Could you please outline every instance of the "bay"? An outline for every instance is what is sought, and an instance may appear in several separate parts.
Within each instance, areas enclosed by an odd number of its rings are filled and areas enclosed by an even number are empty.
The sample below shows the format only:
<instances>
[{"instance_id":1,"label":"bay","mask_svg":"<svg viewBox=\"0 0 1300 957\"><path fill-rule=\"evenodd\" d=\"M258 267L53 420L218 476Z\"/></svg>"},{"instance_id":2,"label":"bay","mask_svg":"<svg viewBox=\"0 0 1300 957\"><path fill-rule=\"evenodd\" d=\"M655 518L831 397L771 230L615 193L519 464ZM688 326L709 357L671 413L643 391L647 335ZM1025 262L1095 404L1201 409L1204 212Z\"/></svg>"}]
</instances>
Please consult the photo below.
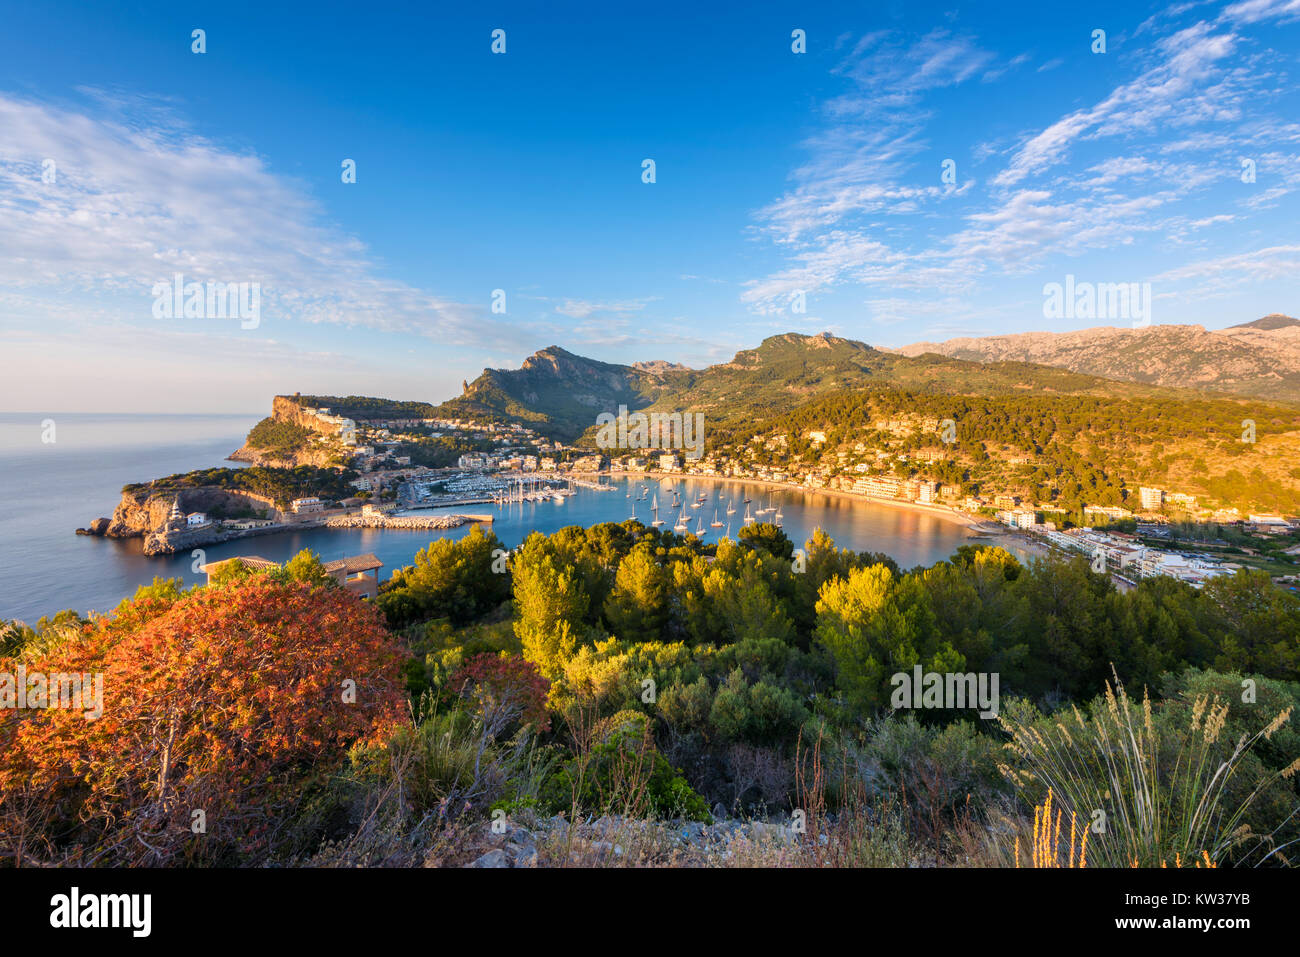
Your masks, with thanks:
<instances>
[{"instance_id":1,"label":"bay","mask_svg":"<svg viewBox=\"0 0 1300 957\"><path fill-rule=\"evenodd\" d=\"M198 555L144 557L139 540L114 540L74 535L74 529L113 512L123 485L199 468L235 465L225 461L260 416L217 416L0 413L0 619L36 620L65 608L106 612L156 576L181 578L188 584L203 582ZM839 499L797 490L771 491L756 484L724 483L688 478L614 478L615 492L582 488L565 501L472 506L464 511L495 516L493 528L506 547L514 547L532 530L550 533L567 526L637 518L649 525L651 499L640 500L642 485L659 498L666 531L677 521L668 506L675 486L686 504L707 493L707 504L699 510L685 508L693 532L702 516L705 542L715 542L727 529L709 527L715 516L738 533L748 496L755 511L772 503L780 506L784 531L800 546L820 526L842 547L889 554L905 569L942 560L976 537L972 529L933 513L858 500ZM448 531L373 529L311 529L267 535L205 547L202 561L251 554L281 562L306 547L326 560L372 551L384 564L383 577L413 560L415 553L437 537L467 535L469 525ZM46 420L54 420L54 442L44 442ZM726 515L727 501L735 495L736 514ZM634 485L633 498L627 498L627 481Z\"/></svg>"}]
</instances>

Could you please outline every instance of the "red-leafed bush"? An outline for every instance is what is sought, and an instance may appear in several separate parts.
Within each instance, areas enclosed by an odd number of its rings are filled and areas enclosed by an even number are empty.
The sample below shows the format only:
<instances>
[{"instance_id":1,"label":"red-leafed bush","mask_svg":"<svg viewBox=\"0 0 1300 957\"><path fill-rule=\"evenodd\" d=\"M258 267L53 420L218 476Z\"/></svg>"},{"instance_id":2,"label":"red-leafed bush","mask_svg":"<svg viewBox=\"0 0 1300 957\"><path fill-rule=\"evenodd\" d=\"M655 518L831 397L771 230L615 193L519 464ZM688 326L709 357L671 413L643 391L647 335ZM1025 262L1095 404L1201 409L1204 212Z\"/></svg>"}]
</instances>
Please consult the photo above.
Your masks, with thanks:
<instances>
[{"instance_id":1,"label":"red-leafed bush","mask_svg":"<svg viewBox=\"0 0 1300 957\"><path fill-rule=\"evenodd\" d=\"M452 688L462 696L473 697L486 722L503 726L516 719L532 725L540 732L549 729L549 716L546 705L549 683L540 673L535 664L519 656L503 656L485 653L468 658L452 679Z\"/></svg>"},{"instance_id":2,"label":"red-leafed bush","mask_svg":"<svg viewBox=\"0 0 1300 957\"><path fill-rule=\"evenodd\" d=\"M304 788L338 768L350 746L385 729L399 715L403 699L399 651L376 609L344 592L258 577L232 587L195 590L172 602L154 602L146 609L125 604L114 618L89 627L83 639L61 645L47 659L24 661L27 671L103 673L103 717L87 721L80 710L0 711L0 836L0 853L36 853L32 821L36 818L44 850L88 863L179 863L188 859L255 859L274 845L277 825L301 800ZM0 671L14 671L13 663L0 662Z\"/></svg>"}]
</instances>

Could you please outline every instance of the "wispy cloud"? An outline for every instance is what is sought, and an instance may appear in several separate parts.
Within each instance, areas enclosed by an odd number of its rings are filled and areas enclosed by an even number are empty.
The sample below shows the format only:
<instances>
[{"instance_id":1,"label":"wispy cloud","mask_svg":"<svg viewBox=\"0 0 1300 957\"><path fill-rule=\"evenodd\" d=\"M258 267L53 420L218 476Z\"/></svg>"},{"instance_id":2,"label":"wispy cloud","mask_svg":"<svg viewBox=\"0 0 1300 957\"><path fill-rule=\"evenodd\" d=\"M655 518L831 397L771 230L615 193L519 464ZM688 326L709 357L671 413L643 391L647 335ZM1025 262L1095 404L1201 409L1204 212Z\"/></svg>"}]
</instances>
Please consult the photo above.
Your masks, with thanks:
<instances>
[{"instance_id":1,"label":"wispy cloud","mask_svg":"<svg viewBox=\"0 0 1300 957\"><path fill-rule=\"evenodd\" d=\"M959 188L941 186L929 152L923 176L917 168L932 129L943 123L950 88L974 80L989 81L1026 60L1022 56L998 66L976 38L932 33L911 43L878 32L859 39L836 71L849 88L824 106L822 130L806 138L809 159L791 174L797 185L757 213L759 229L784 264L745 284L740 300L761 315L787 310L791 297L860 284L871 303L890 304L869 317L880 323L922 314L923 305L902 290L928 290L930 301L951 303L955 294L975 295L1000 278L1018 276L1108 250L1145 250L1132 269L1157 258L1160 248L1205 242L1252 215L1300 191L1300 158L1290 146L1300 141L1296 124L1275 106L1288 91L1284 61L1267 47L1267 35L1249 33L1251 24L1295 21L1300 0L1251 0L1219 8L1192 2L1148 19L1124 43L1126 76L1087 106L1072 108L1009 140L999 132L971 147L972 162L984 181L964 175ZM1274 262L1278 247L1246 238L1222 253L1221 263L1246 262L1259 245L1261 261ZM1258 172L1257 182L1242 181L1242 160L1249 158ZM1246 271L1256 279L1278 278L1277 270L1261 266ZM1167 283L1191 281L1193 273L1163 272Z\"/></svg>"},{"instance_id":2,"label":"wispy cloud","mask_svg":"<svg viewBox=\"0 0 1300 957\"><path fill-rule=\"evenodd\" d=\"M262 283L262 314L272 325L277 318L414 333L460 343L483 341L494 333L485 307L450 300L386 276L359 239L330 224L304 184L275 172L255 153L229 149L195 133L170 104L145 98L93 94L82 108L0 96L0 288L56 291L55 303L76 287L113 297L120 319L147 321L151 315L151 287L178 272L193 280Z\"/></svg>"}]
</instances>

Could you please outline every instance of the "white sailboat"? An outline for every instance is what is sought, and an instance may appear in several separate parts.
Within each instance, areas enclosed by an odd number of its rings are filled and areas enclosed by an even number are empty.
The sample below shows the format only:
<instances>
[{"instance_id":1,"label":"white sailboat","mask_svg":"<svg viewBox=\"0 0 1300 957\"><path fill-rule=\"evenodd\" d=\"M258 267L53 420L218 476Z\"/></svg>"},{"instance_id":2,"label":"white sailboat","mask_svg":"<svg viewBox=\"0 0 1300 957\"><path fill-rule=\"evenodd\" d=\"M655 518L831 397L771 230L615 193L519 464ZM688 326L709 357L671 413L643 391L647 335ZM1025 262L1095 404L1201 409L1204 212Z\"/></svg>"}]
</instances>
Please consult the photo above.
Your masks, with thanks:
<instances>
[{"instance_id":1,"label":"white sailboat","mask_svg":"<svg viewBox=\"0 0 1300 957\"><path fill-rule=\"evenodd\" d=\"M722 527L723 523L719 521L718 516L718 512L715 507L715 516L713 521L710 526L714 528Z\"/></svg>"},{"instance_id":2,"label":"white sailboat","mask_svg":"<svg viewBox=\"0 0 1300 957\"><path fill-rule=\"evenodd\" d=\"M702 515L699 519L695 533L697 536L702 537L705 533L704 525Z\"/></svg>"}]
</instances>

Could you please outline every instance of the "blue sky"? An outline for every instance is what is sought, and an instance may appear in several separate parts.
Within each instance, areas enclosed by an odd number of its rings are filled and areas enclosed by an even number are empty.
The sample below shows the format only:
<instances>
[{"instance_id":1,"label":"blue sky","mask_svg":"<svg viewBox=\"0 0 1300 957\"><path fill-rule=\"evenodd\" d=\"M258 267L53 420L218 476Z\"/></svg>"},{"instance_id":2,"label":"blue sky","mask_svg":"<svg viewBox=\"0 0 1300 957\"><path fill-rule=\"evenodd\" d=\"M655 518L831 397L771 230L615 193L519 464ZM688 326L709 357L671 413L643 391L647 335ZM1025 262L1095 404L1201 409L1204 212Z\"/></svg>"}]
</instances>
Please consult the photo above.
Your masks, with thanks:
<instances>
[{"instance_id":1,"label":"blue sky","mask_svg":"<svg viewBox=\"0 0 1300 957\"><path fill-rule=\"evenodd\" d=\"M332 5L134 3L130 5L7 2L0 42L0 341L7 357L2 410L255 411L288 390L445 399L486 366L511 367L549 343L612 362L663 358L700 367L781 331L832 332L887 347L960 336L1082 328L1105 321L1044 319L1045 282L1150 282L1154 322L1224 327L1276 311L1299 313L1300 0L1159 4L852 4L612 5ZM263 299L256 329L223 318L156 319L152 287L179 272L188 280L259 283ZM506 54L490 52L492 30L506 30ZM342 160L356 160L357 182L341 182ZM792 30L806 31L807 53L792 52ZM193 29L206 31L206 53L191 52ZM642 183L643 159L656 161L656 183ZM1091 52L1096 29L1106 30L1106 52ZM505 314L490 311L496 289L505 291ZM955 163L955 183L941 179L945 159ZM1243 182L1243 159L1254 163L1255 182Z\"/></svg>"}]
</instances>

